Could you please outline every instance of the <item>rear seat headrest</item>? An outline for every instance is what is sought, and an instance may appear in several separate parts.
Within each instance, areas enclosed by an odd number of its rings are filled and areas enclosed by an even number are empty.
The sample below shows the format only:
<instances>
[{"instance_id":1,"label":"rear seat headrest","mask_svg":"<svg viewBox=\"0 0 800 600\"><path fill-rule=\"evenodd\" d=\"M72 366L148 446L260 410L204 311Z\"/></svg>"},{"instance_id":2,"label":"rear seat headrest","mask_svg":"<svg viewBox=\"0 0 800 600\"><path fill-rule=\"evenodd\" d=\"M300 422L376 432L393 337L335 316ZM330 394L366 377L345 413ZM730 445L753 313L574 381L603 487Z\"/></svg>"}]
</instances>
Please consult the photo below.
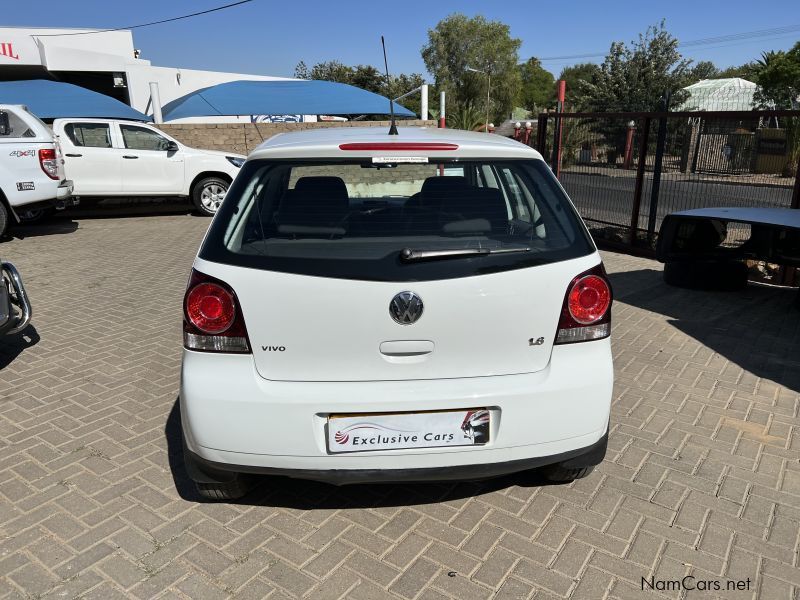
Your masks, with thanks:
<instances>
[{"instance_id":1,"label":"rear seat headrest","mask_svg":"<svg viewBox=\"0 0 800 600\"><path fill-rule=\"evenodd\" d=\"M309 176L299 178L296 183L294 189L296 194L313 194L328 198L348 198L348 194L346 186L344 182L340 177L330 176Z\"/></svg>"},{"instance_id":2,"label":"rear seat headrest","mask_svg":"<svg viewBox=\"0 0 800 600\"><path fill-rule=\"evenodd\" d=\"M434 176L426 178L421 188L422 194L439 194L462 188L470 187L465 177L461 176Z\"/></svg>"}]
</instances>

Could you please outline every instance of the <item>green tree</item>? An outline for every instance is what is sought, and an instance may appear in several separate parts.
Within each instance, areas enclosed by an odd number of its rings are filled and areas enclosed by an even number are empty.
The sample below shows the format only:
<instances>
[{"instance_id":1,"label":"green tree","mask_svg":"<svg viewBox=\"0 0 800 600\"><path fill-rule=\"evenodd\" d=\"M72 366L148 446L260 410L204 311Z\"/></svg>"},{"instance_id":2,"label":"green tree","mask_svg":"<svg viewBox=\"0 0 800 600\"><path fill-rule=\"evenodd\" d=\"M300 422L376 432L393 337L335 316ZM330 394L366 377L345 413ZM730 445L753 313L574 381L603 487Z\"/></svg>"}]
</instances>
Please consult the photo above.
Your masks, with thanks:
<instances>
[{"instance_id":1,"label":"green tree","mask_svg":"<svg viewBox=\"0 0 800 600\"><path fill-rule=\"evenodd\" d=\"M663 20L658 26L652 26L628 47L624 42L613 42L605 59L593 80L585 85L587 104L592 111L650 111L658 109L662 98L667 91L671 93L673 106L685 100L686 93L681 90L687 78L691 61L683 59L678 49L678 40L666 31Z\"/></svg>"},{"instance_id":2,"label":"green tree","mask_svg":"<svg viewBox=\"0 0 800 600\"><path fill-rule=\"evenodd\" d=\"M519 65L521 84L520 95L518 105L535 114L545 108L552 108L555 104L556 99L555 92L555 80L552 73L543 68L539 59L533 57Z\"/></svg>"},{"instance_id":3,"label":"green tree","mask_svg":"<svg viewBox=\"0 0 800 600\"><path fill-rule=\"evenodd\" d=\"M718 73L717 78L740 78L753 81L755 77L755 67L753 62L737 66L731 66L724 69Z\"/></svg>"},{"instance_id":4,"label":"green tree","mask_svg":"<svg viewBox=\"0 0 800 600\"><path fill-rule=\"evenodd\" d=\"M470 103L458 105L448 118L448 127L455 129L460 129L470 131L482 130L485 119L485 113L471 104Z\"/></svg>"},{"instance_id":5,"label":"green tree","mask_svg":"<svg viewBox=\"0 0 800 600\"><path fill-rule=\"evenodd\" d=\"M353 73L353 68L345 65L338 61L334 60L325 62L317 63L310 70L302 60L295 68L295 77L303 79L320 80L331 81L343 83L349 83Z\"/></svg>"},{"instance_id":6,"label":"green tree","mask_svg":"<svg viewBox=\"0 0 800 600\"><path fill-rule=\"evenodd\" d=\"M779 109L795 109L800 108L800 42L798 42L788 51L771 52L762 54L762 59L756 62L754 66L755 79L759 86L755 99L762 106L773 106ZM782 119L781 125L786 131L789 152L788 161L783 174L787 176L793 176L796 172L797 166L800 159L800 118L796 117Z\"/></svg>"},{"instance_id":7,"label":"green tree","mask_svg":"<svg viewBox=\"0 0 800 600\"><path fill-rule=\"evenodd\" d=\"M429 72L434 76L437 88L447 92L449 104L465 106L471 104L486 108L487 74L469 72L467 67L487 72L491 77L491 94L490 119L497 120L509 114L519 93L520 80L518 51L522 41L511 37L509 26L499 21L490 21L479 15L471 18L457 13L445 18L428 31L428 42L422 47L422 57Z\"/></svg>"},{"instance_id":8,"label":"green tree","mask_svg":"<svg viewBox=\"0 0 800 600\"><path fill-rule=\"evenodd\" d=\"M368 65L361 65L349 66L334 60L315 64L311 69L303 61L299 62L295 68L295 77L302 79L332 81L352 85L368 91L392 98L399 96L423 84L424 80L422 75L418 73L406 74L391 76L388 84L384 74L374 66ZM413 95L400 102L408 109L419 114L421 102L419 95Z\"/></svg>"},{"instance_id":9,"label":"green tree","mask_svg":"<svg viewBox=\"0 0 800 600\"><path fill-rule=\"evenodd\" d=\"M678 49L678 40L668 33L663 21L657 26L652 26L628 47L624 42L613 42L607 55L591 82L584 83L586 109L600 112L653 111L663 107L663 98L669 93L672 106L678 106L689 96L683 89L689 74L690 60L683 59ZM610 163L615 163L618 156L624 152L627 128L621 120L612 120L596 126L596 130L602 135L607 146L607 158Z\"/></svg>"},{"instance_id":10,"label":"green tree","mask_svg":"<svg viewBox=\"0 0 800 600\"><path fill-rule=\"evenodd\" d=\"M688 73L687 80L685 83L686 86L696 83L702 80L718 78L720 77L720 70L710 61L700 61L691 68Z\"/></svg>"},{"instance_id":11,"label":"green tree","mask_svg":"<svg viewBox=\"0 0 800 600\"><path fill-rule=\"evenodd\" d=\"M568 111L581 111L586 109L587 100L586 91L586 84L592 83L599 73L600 68L597 64L591 63L581 63L563 68L558 79L566 82L566 107Z\"/></svg>"},{"instance_id":12,"label":"green tree","mask_svg":"<svg viewBox=\"0 0 800 600\"><path fill-rule=\"evenodd\" d=\"M800 42L798 42L788 51L783 51L764 53L754 66L754 75L759 87L756 98L763 105L772 105L780 109L791 109L800 107Z\"/></svg>"}]
</instances>

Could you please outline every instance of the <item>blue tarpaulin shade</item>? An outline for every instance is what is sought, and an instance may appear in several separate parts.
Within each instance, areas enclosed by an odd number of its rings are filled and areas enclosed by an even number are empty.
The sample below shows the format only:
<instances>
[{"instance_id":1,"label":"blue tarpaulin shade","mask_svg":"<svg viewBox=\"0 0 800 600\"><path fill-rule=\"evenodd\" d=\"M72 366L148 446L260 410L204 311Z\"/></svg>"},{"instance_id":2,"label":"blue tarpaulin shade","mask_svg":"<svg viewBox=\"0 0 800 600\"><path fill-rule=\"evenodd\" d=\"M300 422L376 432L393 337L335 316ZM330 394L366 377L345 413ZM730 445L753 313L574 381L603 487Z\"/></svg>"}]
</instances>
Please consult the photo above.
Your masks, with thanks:
<instances>
[{"instance_id":1,"label":"blue tarpaulin shade","mask_svg":"<svg viewBox=\"0 0 800 600\"><path fill-rule=\"evenodd\" d=\"M164 120L171 120L192 117L246 115L287 115L292 114L315 115L389 115L389 100L383 96L349 85L335 82L311 80L276 80L272 81L237 81L216 85L196 91L166 104L162 109ZM416 116L411 111L395 103L395 114L399 116Z\"/></svg>"},{"instance_id":2,"label":"blue tarpaulin shade","mask_svg":"<svg viewBox=\"0 0 800 600\"><path fill-rule=\"evenodd\" d=\"M0 104L22 104L27 106L30 111L41 119L70 118L113 118L149 121L150 117L113 98L72 84L47 80L26 80L16 81L0 82Z\"/></svg>"}]
</instances>

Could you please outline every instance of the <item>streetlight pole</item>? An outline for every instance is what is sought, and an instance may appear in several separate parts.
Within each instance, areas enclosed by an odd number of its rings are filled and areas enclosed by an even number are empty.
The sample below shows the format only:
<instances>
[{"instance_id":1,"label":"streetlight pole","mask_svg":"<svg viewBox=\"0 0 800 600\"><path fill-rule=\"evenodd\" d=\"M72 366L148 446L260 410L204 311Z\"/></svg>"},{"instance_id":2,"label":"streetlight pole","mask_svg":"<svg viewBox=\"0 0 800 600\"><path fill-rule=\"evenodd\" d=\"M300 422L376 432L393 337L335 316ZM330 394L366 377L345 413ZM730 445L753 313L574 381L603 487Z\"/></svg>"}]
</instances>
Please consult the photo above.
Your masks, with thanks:
<instances>
[{"instance_id":1,"label":"streetlight pole","mask_svg":"<svg viewBox=\"0 0 800 600\"><path fill-rule=\"evenodd\" d=\"M487 68L486 74L488 79L487 84L487 114L485 130L488 134L489 130L490 110L490 99L491 77L490 72Z\"/></svg>"},{"instance_id":2,"label":"streetlight pole","mask_svg":"<svg viewBox=\"0 0 800 600\"><path fill-rule=\"evenodd\" d=\"M484 74L488 75L487 76L487 92L486 115L485 130L488 134L489 130L490 110L490 99L491 79L491 75L488 67L484 70L477 69L467 66L466 71Z\"/></svg>"}]
</instances>

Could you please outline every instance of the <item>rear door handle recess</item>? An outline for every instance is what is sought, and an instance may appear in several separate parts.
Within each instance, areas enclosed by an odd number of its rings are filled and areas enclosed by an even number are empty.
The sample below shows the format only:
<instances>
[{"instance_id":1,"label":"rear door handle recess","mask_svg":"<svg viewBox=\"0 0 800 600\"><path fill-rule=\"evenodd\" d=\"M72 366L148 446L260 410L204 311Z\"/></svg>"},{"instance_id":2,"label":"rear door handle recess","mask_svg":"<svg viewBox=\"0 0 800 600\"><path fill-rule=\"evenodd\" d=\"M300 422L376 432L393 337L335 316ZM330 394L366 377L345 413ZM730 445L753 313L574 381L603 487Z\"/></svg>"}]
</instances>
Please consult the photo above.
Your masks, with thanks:
<instances>
[{"instance_id":1,"label":"rear door handle recess","mask_svg":"<svg viewBox=\"0 0 800 600\"><path fill-rule=\"evenodd\" d=\"M82 154L68 153L65 155L68 157L82 157Z\"/></svg>"},{"instance_id":2,"label":"rear door handle recess","mask_svg":"<svg viewBox=\"0 0 800 600\"><path fill-rule=\"evenodd\" d=\"M137 159L140 157L133 155L123 155L123 158L126 159Z\"/></svg>"},{"instance_id":3,"label":"rear door handle recess","mask_svg":"<svg viewBox=\"0 0 800 600\"><path fill-rule=\"evenodd\" d=\"M431 353L434 349L434 342L426 340L399 340L397 341L386 341L380 344L379 348L381 353L387 356L394 357L405 357L422 356Z\"/></svg>"}]
</instances>

